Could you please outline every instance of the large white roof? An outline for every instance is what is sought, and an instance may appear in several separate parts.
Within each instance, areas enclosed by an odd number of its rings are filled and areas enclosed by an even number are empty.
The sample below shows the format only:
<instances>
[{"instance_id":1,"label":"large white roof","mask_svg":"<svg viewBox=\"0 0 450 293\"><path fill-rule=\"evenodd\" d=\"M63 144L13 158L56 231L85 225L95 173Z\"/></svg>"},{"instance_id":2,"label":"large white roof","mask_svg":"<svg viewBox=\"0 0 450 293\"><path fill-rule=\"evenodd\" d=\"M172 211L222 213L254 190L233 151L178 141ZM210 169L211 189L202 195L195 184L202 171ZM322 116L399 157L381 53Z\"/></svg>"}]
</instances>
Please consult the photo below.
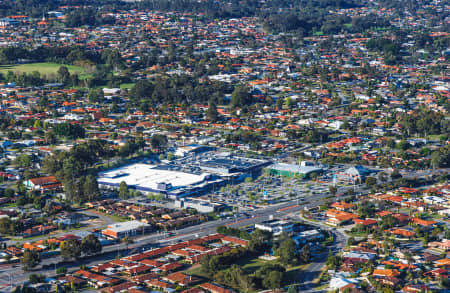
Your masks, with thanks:
<instances>
[{"instance_id":1,"label":"large white roof","mask_svg":"<svg viewBox=\"0 0 450 293\"><path fill-rule=\"evenodd\" d=\"M112 170L107 171L99 174L98 182L101 183L120 184L123 180L130 186L134 186L137 188L142 187L157 190L158 184L161 183L171 184L173 188L179 188L200 183L210 174L206 173L203 173L199 175L187 173L179 171L165 170L160 169L155 165L136 163Z\"/></svg>"}]
</instances>

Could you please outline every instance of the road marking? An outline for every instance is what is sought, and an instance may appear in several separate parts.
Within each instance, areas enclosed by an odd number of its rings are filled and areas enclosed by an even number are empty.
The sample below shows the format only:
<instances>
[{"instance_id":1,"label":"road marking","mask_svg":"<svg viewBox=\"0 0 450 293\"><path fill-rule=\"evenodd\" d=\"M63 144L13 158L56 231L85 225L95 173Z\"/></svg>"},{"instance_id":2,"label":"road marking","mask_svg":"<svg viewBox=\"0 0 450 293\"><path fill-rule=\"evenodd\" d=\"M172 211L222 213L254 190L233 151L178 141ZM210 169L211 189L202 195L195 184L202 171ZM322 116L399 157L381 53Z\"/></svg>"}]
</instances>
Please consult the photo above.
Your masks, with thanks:
<instances>
[{"instance_id":1,"label":"road marking","mask_svg":"<svg viewBox=\"0 0 450 293\"><path fill-rule=\"evenodd\" d=\"M260 216L255 216L255 217L244 219L234 222L229 223L224 225L224 226L228 227L232 225L237 224L248 221L255 219L260 218Z\"/></svg>"}]
</instances>

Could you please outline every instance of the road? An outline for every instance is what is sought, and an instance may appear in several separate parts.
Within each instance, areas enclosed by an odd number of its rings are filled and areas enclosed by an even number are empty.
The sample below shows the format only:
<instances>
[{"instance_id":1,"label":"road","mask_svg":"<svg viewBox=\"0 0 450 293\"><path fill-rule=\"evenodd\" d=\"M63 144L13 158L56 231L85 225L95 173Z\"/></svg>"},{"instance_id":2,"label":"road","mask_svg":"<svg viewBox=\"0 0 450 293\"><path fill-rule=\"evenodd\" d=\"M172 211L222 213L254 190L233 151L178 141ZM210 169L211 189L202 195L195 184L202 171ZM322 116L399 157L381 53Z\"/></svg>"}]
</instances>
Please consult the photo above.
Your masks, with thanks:
<instances>
[{"instance_id":1,"label":"road","mask_svg":"<svg viewBox=\"0 0 450 293\"><path fill-rule=\"evenodd\" d=\"M111 218L96 212L89 210L76 210L74 211L84 214L96 219L95 220L97 223L93 225L93 222L89 223L81 228L73 230L77 232L86 231L90 231L93 229L98 229L102 227L105 227L116 222ZM70 230L68 231L63 231L51 234L46 234L38 237L34 237L31 239L24 238L22 239L11 239L4 241L8 246L17 244L17 243L21 244L32 241L45 240L51 237L55 238L63 236L73 232Z\"/></svg>"},{"instance_id":2,"label":"road","mask_svg":"<svg viewBox=\"0 0 450 293\"><path fill-rule=\"evenodd\" d=\"M304 202L294 200L268 207L247 211L250 217L246 217L240 216L234 219L222 219L203 223L199 225L188 227L175 231L175 236L168 238L166 233L155 233L142 236L136 239L134 243L129 245L128 250L125 244L117 244L104 247L103 254L81 261L64 264L68 271L72 272L78 269L81 264L89 266L108 261L115 258L119 254L123 256L156 247L188 240L215 233L218 226L224 225L237 228L247 226L267 220L272 216L279 218L283 218L290 214L295 214L304 209L310 209L321 205L330 195L323 193L321 194L315 194L306 198ZM40 274L44 274L48 276L53 276L55 272L55 268L54 264L62 261L60 256L55 257L42 260L41 264L50 268L40 268L32 272L23 272L20 265L0 265L0 289L4 286L10 283L11 278L13 287L21 284L27 280L30 273ZM325 263L328 252L321 255L320 254L304 273L301 280L301 292L312 292L312 282L318 275ZM335 237L335 241L332 247L332 253L336 253L346 244L346 236L338 230L333 230ZM324 229L330 229L330 227L313 222L310 224L317 225ZM423 176L435 171L426 171L420 175ZM345 188L339 188L338 193L343 192ZM284 210L279 209L289 208Z\"/></svg>"},{"instance_id":3,"label":"road","mask_svg":"<svg viewBox=\"0 0 450 293\"><path fill-rule=\"evenodd\" d=\"M111 260L119 255L123 256L157 247L184 241L215 233L218 226L225 225L231 227L242 227L262 222L269 219L271 215L281 218L286 217L289 213L298 212L305 207L312 207L317 205L319 201L302 205L296 205L298 201L290 201L281 204L275 205L262 209L258 209L249 213L252 217L238 217L234 219L222 219L208 222L174 231L175 235L172 237L167 237L167 233L154 233L136 238L133 244L128 245L128 251L125 243L117 244L104 247L102 254L88 259L59 265L67 268L69 272L75 271L82 265L90 266ZM23 272L19 263L0 266L0 287L10 284L10 277L12 281L12 287L23 284L28 279L30 274L43 274L49 277L55 275L55 269L60 266L53 264L62 262L62 258L59 255L51 258L42 259L41 264L44 268L39 268L31 272ZM283 208L289 208L282 211ZM8 292L5 288L4 292Z\"/></svg>"},{"instance_id":4,"label":"road","mask_svg":"<svg viewBox=\"0 0 450 293\"><path fill-rule=\"evenodd\" d=\"M334 241L327 251L315 256L314 260L309 267L302 272L301 277L299 281L300 285L298 289L300 293L301 292L318 292L314 288L315 284L313 282L320 274L320 273L326 264L326 261L330 250L332 254L337 254L345 247L348 238L342 230L332 228L324 224L310 221L304 218L297 214L296 216L302 221L314 226L320 227L321 229L330 231L334 237Z\"/></svg>"}]
</instances>

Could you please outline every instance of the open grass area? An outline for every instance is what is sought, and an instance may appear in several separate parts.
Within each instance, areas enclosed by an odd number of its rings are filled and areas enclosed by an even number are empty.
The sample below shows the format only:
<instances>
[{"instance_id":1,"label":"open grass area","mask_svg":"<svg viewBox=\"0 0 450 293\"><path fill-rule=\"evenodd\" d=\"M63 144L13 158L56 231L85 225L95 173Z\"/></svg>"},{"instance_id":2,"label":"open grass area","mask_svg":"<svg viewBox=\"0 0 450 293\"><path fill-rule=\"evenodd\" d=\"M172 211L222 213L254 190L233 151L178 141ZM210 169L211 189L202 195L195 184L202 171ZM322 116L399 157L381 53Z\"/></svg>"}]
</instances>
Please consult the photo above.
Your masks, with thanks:
<instances>
[{"instance_id":1,"label":"open grass area","mask_svg":"<svg viewBox=\"0 0 450 293\"><path fill-rule=\"evenodd\" d=\"M237 264L241 266L248 274L252 274L259 270L263 265L267 263L274 264L280 264L278 259L272 260L265 260L257 258L242 258ZM299 280L299 276L303 270L305 270L310 264L303 265L291 266L286 267L286 282L290 284L294 283Z\"/></svg>"},{"instance_id":2,"label":"open grass area","mask_svg":"<svg viewBox=\"0 0 450 293\"><path fill-rule=\"evenodd\" d=\"M133 83L124 83L120 85L120 88L123 89L129 89L133 88L135 84Z\"/></svg>"},{"instance_id":3,"label":"open grass area","mask_svg":"<svg viewBox=\"0 0 450 293\"><path fill-rule=\"evenodd\" d=\"M272 260L265 260L253 257L243 257L235 264L240 266L248 275L252 275L262 267L263 265L268 263L273 264L280 264L278 259ZM284 281L285 285L292 284L298 284L301 275L304 270L308 268L310 264L301 264L303 265L291 266L286 267L286 272ZM183 272L189 275L200 277L207 279L210 278L202 272L201 265L198 264ZM252 293L257 291L248 291Z\"/></svg>"},{"instance_id":4,"label":"open grass area","mask_svg":"<svg viewBox=\"0 0 450 293\"><path fill-rule=\"evenodd\" d=\"M26 73L30 73L34 71L38 71L43 75L47 74L56 73L61 66L66 66L71 74L78 73L81 79L87 76L85 71L83 67L54 63L47 62L45 63L31 63L27 64L7 65L0 65L0 73L5 75L8 71Z\"/></svg>"},{"instance_id":5,"label":"open grass area","mask_svg":"<svg viewBox=\"0 0 450 293\"><path fill-rule=\"evenodd\" d=\"M269 261L264 260L257 258L252 257L250 258L243 258L239 260L238 265L242 266L242 267L247 273L252 274L255 272L262 266L266 263L278 263L277 260Z\"/></svg>"},{"instance_id":6,"label":"open grass area","mask_svg":"<svg viewBox=\"0 0 450 293\"><path fill-rule=\"evenodd\" d=\"M206 278L208 278L209 277L205 274L204 273L201 268L201 265L196 265L191 268L185 271L186 274L189 275L201 277Z\"/></svg>"}]
</instances>

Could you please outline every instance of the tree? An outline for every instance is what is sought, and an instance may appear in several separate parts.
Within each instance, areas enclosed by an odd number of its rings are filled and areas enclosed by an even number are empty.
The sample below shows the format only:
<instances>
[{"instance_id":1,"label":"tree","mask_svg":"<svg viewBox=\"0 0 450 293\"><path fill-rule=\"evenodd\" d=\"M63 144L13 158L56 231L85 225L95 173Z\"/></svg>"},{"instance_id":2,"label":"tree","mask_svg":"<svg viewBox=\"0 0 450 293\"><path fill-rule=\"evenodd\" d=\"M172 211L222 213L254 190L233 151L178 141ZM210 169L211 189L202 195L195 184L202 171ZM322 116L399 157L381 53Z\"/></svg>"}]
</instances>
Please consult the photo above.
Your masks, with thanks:
<instances>
[{"instance_id":1,"label":"tree","mask_svg":"<svg viewBox=\"0 0 450 293\"><path fill-rule=\"evenodd\" d=\"M175 159L175 156L173 152L168 152L167 155L167 160L171 161Z\"/></svg>"},{"instance_id":2,"label":"tree","mask_svg":"<svg viewBox=\"0 0 450 293\"><path fill-rule=\"evenodd\" d=\"M350 246L356 245L355 244L356 242L354 237L349 237L347 241L347 245Z\"/></svg>"},{"instance_id":3,"label":"tree","mask_svg":"<svg viewBox=\"0 0 450 293\"><path fill-rule=\"evenodd\" d=\"M388 180L387 175L385 172L380 172L378 175L378 180L380 180L382 182L386 182Z\"/></svg>"},{"instance_id":4,"label":"tree","mask_svg":"<svg viewBox=\"0 0 450 293\"><path fill-rule=\"evenodd\" d=\"M201 259L200 264L201 262L201 268L202 272L203 272L208 275L211 275L210 265L210 261L212 256L208 254L205 254Z\"/></svg>"},{"instance_id":5,"label":"tree","mask_svg":"<svg viewBox=\"0 0 450 293\"><path fill-rule=\"evenodd\" d=\"M40 261L40 257L39 253L35 250L34 249L32 250L26 249L23 254L20 260L21 264L22 264L23 270L27 271L33 268L38 265Z\"/></svg>"},{"instance_id":6,"label":"tree","mask_svg":"<svg viewBox=\"0 0 450 293\"><path fill-rule=\"evenodd\" d=\"M375 185L376 183L376 178L369 176L368 176L365 181L366 186L371 187Z\"/></svg>"},{"instance_id":7,"label":"tree","mask_svg":"<svg viewBox=\"0 0 450 293\"><path fill-rule=\"evenodd\" d=\"M62 275L67 273L67 268L65 267L60 267L56 269L56 273L59 275Z\"/></svg>"},{"instance_id":8,"label":"tree","mask_svg":"<svg viewBox=\"0 0 450 293\"><path fill-rule=\"evenodd\" d=\"M409 148L410 147L409 143L405 140L401 140L401 141L397 143L396 148L400 150L405 150Z\"/></svg>"},{"instance_id":9,"label":"tree","mask_svg":"<svg viewBox=\"0 0 450 293\"><path fill-rule=\"evenodd\" d=\"M164 135L156 134L152 136L151 141L152 148L155 149L159 152L160 152L166 148L167 148L168 142L168 140L166 136Z\"/></svg>"},{"instance_id":10,"label":"tree","mask_svg":"<svg viewBox=\"0 0 450 293\"><path fill-rule=\"evenodd\" d=\"M130 91L130 96L132 100L137 102L141 99L151 97L154 90L154 85L150 82L146 80L139 80Z\"/></svg>"},{"instance_id":11,"label":"tree","mask_svg":"<svg viewBox=\"0 0 450 293\"><path fill-rule=\"evenodd\" d=\"M87 198L90 201L94 199L99 198L101 195L96 178L92 175L87 175L89 176L86 176L83 186L83 192L84 194Z\"/></svg>"},{"instance_id":12,"label":"tree","mask_svg":"<svg viewBox=\"0 0 450 293\"><path fill-rule=\"evenodd\" d=\"M95 254L101 252L102 248L102 246L98 238L93 234L89 234L82 239L81 246L82 252L88 255L90 255Z\"/></svg>"},{"instance_id":13,"label":"tree","mask_svg":"<svg viewBox=\"0 0 450 293\"><path fill-rule=\"evenodd\" d=\"M122 243L125 243L126 244L126 248L128 251L128 245L132 243L132 241L129 237L128 235L126 236L122 239Z\"/></svg>"},{"instance_id":14,"label":"tree","mask_svg":"<svg viewBox=\"0 0 450 293\"><path fill-rule=\"evenodd\" d=\"M120 183L119 190L119 198L124 199L128 199L129 193L128 187L125 181L123 181Z\"/></svg>"},{"instance_id":15,"label":"tree","mask_svg":"<svg viewBox=\"0 0 450 293\"><path fill-rule=\"evenodd\" d=\"M94 89L90 91L88 96L89 100L89 102L94 103L100 103L103 101L104 97L104 93L102 89L100 88L96 89Z\"/></svg>"},{"instance_id":16,"label":"tree","mask_svg":"<svg viewBox=\"0 0 450 293\"><path fill-rule=\"evenodd\" d=\"M341 262L341 258L338 256L332 255L330 249L329 253L328 258L326 262L328 269L333 270L335 270L340 266Z\"/></svg>"},{"instance_id":17,"label":"tree","mask_svg":"<svg viewBox=\"0 0 450 293\"><path fill-rule=\"evenodd\" d=\"M19 165L21 167L27 167L31 166L32 161L30 156L26 154L21 154L14 160L15 164Z\"/></svg>"},{"instance_id":18,"label":"tree","mask_svg":"<svg viewBox=\"0 0 450 293\"><path fill-rule=\"evenodd\" d=\"M307 245L304 245L302 251L301 256L303 263L308 263L310 259L311 255L311 253L309 245L305 244Z\"/></svg>"},{"instance_id":19,"label":"tree","mask_svg":"<svg viewBox=\"0 0 450 293\"><path fill-rule=\"evenodd\" d=\"M394 169L390 175L390 176L393 180L401 178L402 176L399 171L398 169Z\"/></svg>"},{"instance_id":20,"label":"tree","mask_svg":"<svg viewBox=\"0 0 450 293\"><path fill-rule=\"evenodd\" d=\"M30 274L29 277L30 282L33 284L39 283L43 282L46 276L41 274L39 275L34 274Z\"/></svg>"},{"instance_id":21,"label":"tree","mask_svg":"<svg viewBox=\"0 0 450 293\"><path fill-rule=\"evenodd\" d=\"M209 105L207 113L207 115L211 122L216 122L218 118L218 113L216 104L214 102L210 102Z\"/></svg>"},{"instance_id":22,"label":"tree","mask_svg":"<svg viewBox=\"0 0 450 293\"><path fill-rule=\"evenodd\" d=\"M65 260L70 260L74 258L76 259L80 257L82 249L80 241L79 241L75 239L70 239L66 241L62 241L60 244L61 257Z\"/></svg>"},{"instance_id":23,"label":"tree","mask_svg":"<svg viewBox=\"0 0 450 293\"><path fill-rule=\"evenodd\" d=\"M335 196L337 192L337 188L335 186L331 185L329 187L329 192L334 196Z\"/></svg>"},{"instance_id":24,"label":"tree","mask_svg":"<svg viewBox=\"0 0 450 293\"><path fill-rule=\"evenodd\" d=\"M234 107L240 107L251 104L252 101L251 96L247 87L243 85L237 85L233 91L231 97L231 105Z\"/></svg>"},{"instance_id":25,"label":"tree","mask_svg":"<svg viewBox=\"0 0 450 293\"><path fill-rule=\"evenodd\" d=\"M9 217L4 217L0 219L0 233L3 234L9 234L13 231L11 231L12 222Z\"/></svg>"},{"instance_id":26,"label":"tree","mask_svg":"<svg viewBox=\"0 0 450 293\"><path fill-rule=\"evenodd\" d=\"M49 145L56 143L57 139L53 131L49 130L45 132L44 139L46 144L51 144Z\"/></svg>"},{"instance_id":27,"label":"tree","mask_svg":"<svg viewBox=\"0 0 450 293\"><path fill-rule=\"evenodd\" d=\"M257 229L251 234L251 238L248 244L248 250L251 252L256 254L259 253L263 252L263 251L265 247L265 241L267 237L266 236L263 231Z\"/></svg>"},{"instance_id":28,"label":"tree","mask_svg":"<svg viewBox=\"0 0 450 293\"><path fill-rule=\"evenodd\" d=\"M444 159L442 155L441 155L439 151L434 151L431 155L431 164L433 168L437 168L441 166L443 163L443 159Z\"/></svg>"},{"instance_id":29,"label":"tree","mask_svg":"<svg viewBox=\"0 0 450 293\"><path fill-rule=\"evenodd\" d=\"M296 263L297 255L296 248L296 244L294 240L290 238L286 238L288 239L284 240L280 247L280 248L277 249L276 253L280 258L280 262L286 265Z\"/></svg>"},{"instance_id":30,"label":"tree","mask_svg":"<svg viewBox=\"0 0 450 293\"><path fill-rule=\"evenodd\" d=\"M67 84L70 80L70 73L67 67L65 66L60 66L57 72L58 80L62 83Z\"/></svg>"},{"instance_id":31,"label":"tree","mask_svg":"<svg viewBox=\"0 0 450 293\"><path fill-rule=\"evenodd\" d=\"M274 289L280 288L283 278L283 273L279 271L271 271L263 281L263 286L267 288Z\"/></svg>"},{"instance_id":32,"label":"tree","mask_svg":"<svg viewBox=\"0 0 450 293\"><path fill-rule=\"evenodd\" d=\"M61 136L72 139L83 138L85 135L85 131L83 127L78 124L71 124L67 122L63 123L57 124L54 127L54 132L57 136Z\"/></svg>"}]
</instances>

